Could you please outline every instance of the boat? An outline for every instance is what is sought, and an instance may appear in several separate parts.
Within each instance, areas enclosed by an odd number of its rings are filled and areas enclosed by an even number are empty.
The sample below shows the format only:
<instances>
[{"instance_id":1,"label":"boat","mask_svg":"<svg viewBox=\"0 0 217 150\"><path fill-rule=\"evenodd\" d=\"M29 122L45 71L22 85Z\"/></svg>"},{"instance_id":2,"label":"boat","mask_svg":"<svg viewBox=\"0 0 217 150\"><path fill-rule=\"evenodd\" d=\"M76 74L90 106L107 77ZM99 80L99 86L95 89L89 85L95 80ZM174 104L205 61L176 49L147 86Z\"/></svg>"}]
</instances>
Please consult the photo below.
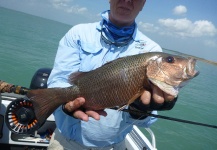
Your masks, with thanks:
<instances>
[{"instance_id":1,"label":"boat","mask_svg":"<svg viewBox=\"0 0 217 150\"><path fill-rule=\"evenodd\" d=\"M54 116L52 115L49 116L46 121L38 130L33 133L29 134L17 134L13 132L7 127L5 119L5 114L7 107L10 103L18 98L22 98L26 95L22 95L13 93L0 93L0 147L5 150L9 149L20 150L32 149L33 150L44 150L49 144L52 134L56 127L55 122ZM126 147L127 145L127 150L157 150L156 145L156 141L155 136L153 132L150 128L145 128L145 129L149 135L148 137L142 133L140 129L136 126L134 124L133 129L130 133L128 133L125 139ZM30 84L30 89L42 88L46 88L47 87L46 82L51 70L50 68L39 68L34 75Z\"/></svg>"}]
</instances>

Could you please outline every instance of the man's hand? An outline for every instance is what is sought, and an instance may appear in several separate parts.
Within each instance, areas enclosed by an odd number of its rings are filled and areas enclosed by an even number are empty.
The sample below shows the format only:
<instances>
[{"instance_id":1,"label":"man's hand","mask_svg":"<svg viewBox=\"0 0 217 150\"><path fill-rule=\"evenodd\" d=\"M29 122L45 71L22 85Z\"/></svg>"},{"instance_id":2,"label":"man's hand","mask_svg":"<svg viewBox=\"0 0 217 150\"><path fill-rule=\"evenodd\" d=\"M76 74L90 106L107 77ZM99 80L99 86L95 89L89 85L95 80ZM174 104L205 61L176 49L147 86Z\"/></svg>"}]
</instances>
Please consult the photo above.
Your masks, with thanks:
<instances>
[{"instance_id":1,"label":"man's hand","mask_svg":"<svg viewBox=\"0 0 217 150\"><path fill-rule=\"evenodd\" d=\"M84 110L80 109L85 102L85 99L81 97L77 98L76 99L65 104L65 110L69 113L67 114L71 113L71 117L72 115L73 117L84 121L88 121L90 116L91 117L95 119L95 120L99 120L100 119L100 115L105 116L107 115L105 111L101 110L97 111L89 110Z\"/></svg>"},{"instance_id":2,"label":"man's hand","mask_svg":"<svg viewBox=\"0 0 217 150\"><path fill-rule=\"evenodd\" d=\"M165 101L169 102L167 101L171 102L173 101L175 97L168 94L164 92L156 86L152 84L151 83L152 93L149 91L144 90L146 91L144 91L140 98L143 104L145 105L149 105L151 104L151 100L153 101L152 103L155 103L157 105L162 105Z\"/></svg>"},{"instance_id":3,"label":"man's hand","mask_svg":"<svg viewBox=\"0 0 217 150\"><path fill-rule=\"evenodd\" d=\"M140 97L131 104L130 105L128 109L131 111L129 112L132 118L137 119L143 119L147 117L146 115L142 114L143 115L134 112L140 111L145 112L149 112L155 110L169 110L173 108L177 99L177 97L171 96L164 92L156 86L155 85L151 85L151 92L146 90L144 91Z\"/></svg>"}]
</instances>

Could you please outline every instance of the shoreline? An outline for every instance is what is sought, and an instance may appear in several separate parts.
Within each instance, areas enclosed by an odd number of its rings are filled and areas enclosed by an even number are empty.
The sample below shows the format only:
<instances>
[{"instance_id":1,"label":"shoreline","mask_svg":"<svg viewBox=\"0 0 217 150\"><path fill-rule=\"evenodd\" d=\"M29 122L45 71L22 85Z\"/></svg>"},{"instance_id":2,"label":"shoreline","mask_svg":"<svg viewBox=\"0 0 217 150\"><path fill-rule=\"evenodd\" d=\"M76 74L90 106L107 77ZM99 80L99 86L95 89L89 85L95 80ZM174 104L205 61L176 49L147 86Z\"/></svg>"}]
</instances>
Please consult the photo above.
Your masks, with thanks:
<instances>
[{"instance_id":1,"label":"shoreline","mask_svg":"<svg viewBox=\"0 0 217 150\"><path fill-rule=\"evenodd\" d=\"M164 48L163 49L163 50L170 51L181 55L184 56L192 57L200 61L202 61L206 63L213 64L211 65L216 65L217 67L217 62L208 60L206 59L191 55L183 53L177 51Z\"/></svg>"}]
</instances>

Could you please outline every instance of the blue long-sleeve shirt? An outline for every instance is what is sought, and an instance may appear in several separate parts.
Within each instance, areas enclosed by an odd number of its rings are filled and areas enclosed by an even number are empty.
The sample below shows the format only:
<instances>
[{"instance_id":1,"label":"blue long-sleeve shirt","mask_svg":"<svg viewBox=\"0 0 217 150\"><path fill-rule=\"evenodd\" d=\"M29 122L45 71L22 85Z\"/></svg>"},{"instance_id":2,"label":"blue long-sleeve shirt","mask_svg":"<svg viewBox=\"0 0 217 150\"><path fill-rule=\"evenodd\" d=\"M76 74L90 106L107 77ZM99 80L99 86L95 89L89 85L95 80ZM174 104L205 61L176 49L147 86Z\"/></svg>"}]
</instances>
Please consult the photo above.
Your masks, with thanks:
<instances>
[{"instance_id":1,"label":"blue long-sleeve shirt","mask_svg":"<svg viewBox=\"0 0 217 150\"><path fill-rule=\"evenodd\" d=\"M71 28L61 40L59 43L58 51L57 52L53 69L48 80L48 88L57 87L66 87L71 86L68 82L68 78L71 73L78 72L87 72L97 68L108 62L118 58L130 55L134 55L140 53L155 51L162 51L161 47L143 34L136 28L133 35L133 39L127 46L121 47L116 47L113 45L107 45L101 38L101 28L102 22L95 22L97 23L81 24L77 25ZM73 140L83 145L93 147L102 147L121 142L125 138L126 134L132 130L133 125L148 127L157 120L156 118L148 117L142 120L136 120L132 118L129 113L107 109L104 110L108 113L106 117L101 116L100 120L98 122L91 117L88 122L85 122L74 118L68 115L63 112L60 106L54 113L56 123L57 127L62 135L69 139ZM152 112L155 114L158 112L154 111Z\"/></svg>"}]
</instances>

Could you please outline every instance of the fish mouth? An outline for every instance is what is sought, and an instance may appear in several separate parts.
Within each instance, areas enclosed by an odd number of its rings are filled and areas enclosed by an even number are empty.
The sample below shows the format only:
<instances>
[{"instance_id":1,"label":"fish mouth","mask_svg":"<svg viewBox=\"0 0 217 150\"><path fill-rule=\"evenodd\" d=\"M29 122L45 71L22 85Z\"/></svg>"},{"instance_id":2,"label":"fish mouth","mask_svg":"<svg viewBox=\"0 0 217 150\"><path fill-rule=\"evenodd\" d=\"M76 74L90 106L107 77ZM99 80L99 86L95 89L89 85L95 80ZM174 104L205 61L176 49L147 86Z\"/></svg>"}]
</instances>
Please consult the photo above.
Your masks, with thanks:
<instances>
[{"instance_id":1,"label":"fish mouth","mask_svg":"<svg viewBox=\"0 0 217 150\"><path fill-rule=\"evenodd\" d=\"M183 76L183 78L188 79L194 78L194 77L198 76L200 72L195 69L196 65L196 62L197 60L193 58L188 58L189 62L188 60L188 63L184 69L184 73L185 72Z\"/></svg>"}]
</instances>

